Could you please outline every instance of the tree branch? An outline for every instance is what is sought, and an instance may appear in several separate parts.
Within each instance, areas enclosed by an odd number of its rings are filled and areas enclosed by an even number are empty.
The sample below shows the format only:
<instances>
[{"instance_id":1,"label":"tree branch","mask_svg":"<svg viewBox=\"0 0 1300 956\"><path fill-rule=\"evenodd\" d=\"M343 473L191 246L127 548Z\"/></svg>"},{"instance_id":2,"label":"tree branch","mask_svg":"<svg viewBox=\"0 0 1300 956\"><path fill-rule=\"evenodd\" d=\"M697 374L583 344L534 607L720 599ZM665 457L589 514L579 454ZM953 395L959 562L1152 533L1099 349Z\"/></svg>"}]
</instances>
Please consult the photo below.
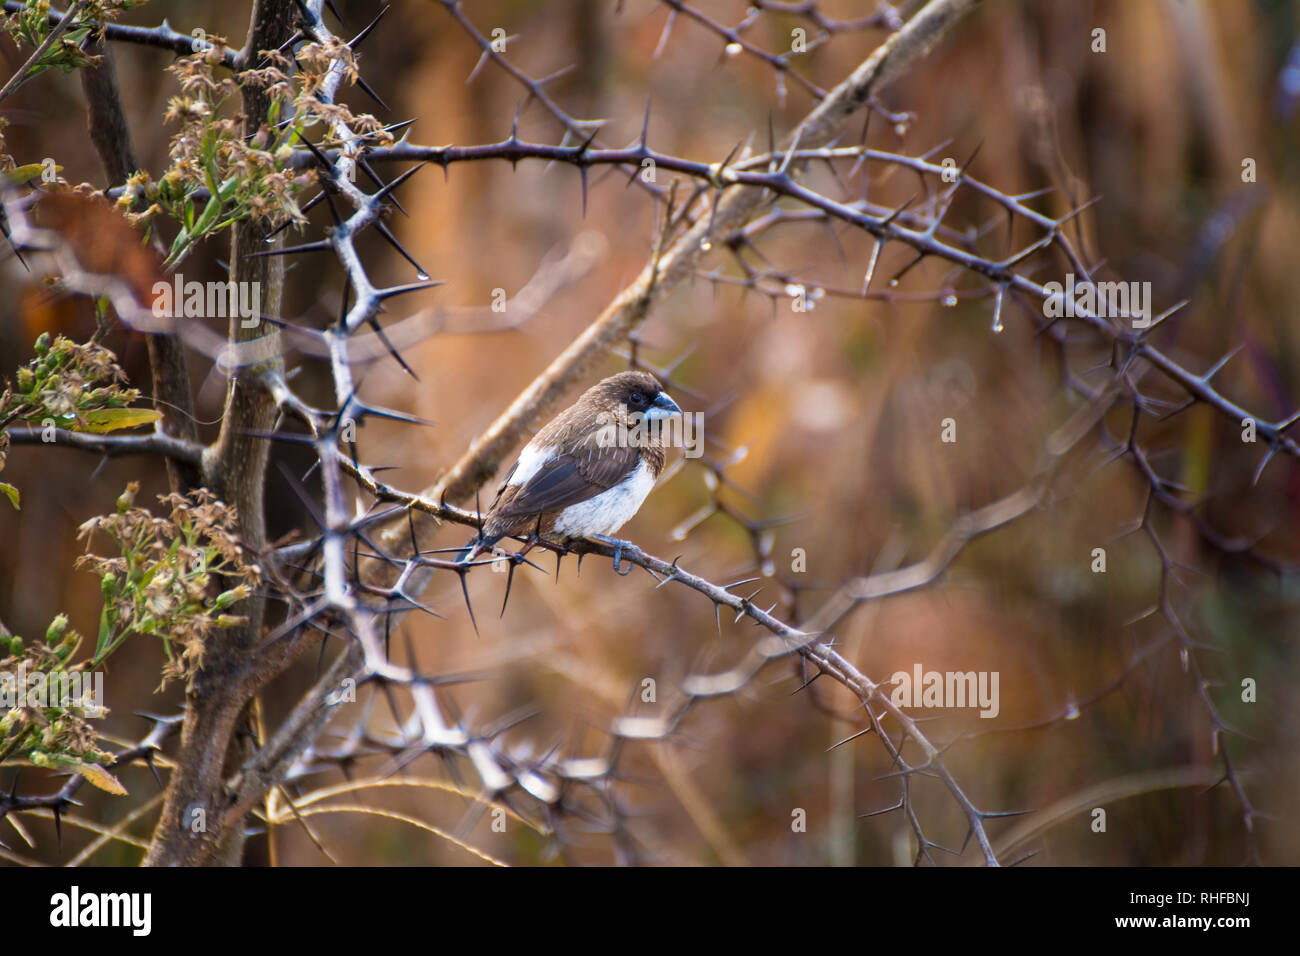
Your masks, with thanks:
<instances>
[{"instance_id":1,"label":"tree branch","mask_svg":"<svg viewBox=\"0 0 1300 956\"><path fill-rule=\"evenodd\" d=\"M66 13L56 16L52 10L50 17L53 28L29 57L0 89L0 103L6 98L22 83L28 72L41 58L50 47L66 30L84 5L85 0L77 0Z\"/></svg>"},{"instance_id":2,"label":"tree branch","mask_svg":"<svg viewBox=\"0 0 1300 956\"><path fill-rule=\"evenodd\" d=\"M213 634L206 650L204 666L189 683L181 749L146 859L146 865L236 865L243 850L243 826L226 826L224 810L230 800L223 788L228 762L239 763L248 757L246 744L234 736L250 699L238 677L247 656L260 638L266 599L254 596L234 608L248 623ZM265 545L264 488L270 443L258 436L272 430L276 405L261 383L264 375L282 368L275 326L260 321L247 328L238 314L231 314L227 339L236 343L267 339L271 356L264 365L239 370L229 378L220 436L203 454L202 482L237 511L239 535L250 548L259 549ZM278 315L283 285L283 263L279 257L248 257L247 252L266 249L267 228L245 219L232 228L230 281L261 290L261 314ZM292 35L296 9L292 0L255 0L246 46L237 59L236 68L252 68L260 50L280 48ZM266 92L251 83L243 88L244 137L252 137L264 123L270 103ZM190 807L203 807L208 824L206 831L195 834L185 816Z\"/></svg>"},{"instance_id":3,"label":"tree branch","mask_svg":"<svg viewBox=\"0 0 1300 956\"><path fill-rule=\"evenodd\" d=\"M196 37L176 32L165 21L159 27L150 28L101 22L96 23L97 31L102 31L106 39L133 43L169 50L180 56L195 54ZM4 7L5 12L13 13L25 10L25 4L14 0L6 0ZM236 51L226 49L221 64L229 68L234 68ZM55 24L63 18L63 13L51 7L49 14L50 21Z\"/></svg>"},{"instance_id":4,"label":"tree branch","mask_svg":"<svg viewBox=\"0 0 1300 956\"><path fill-rule=\"evenodd\" d=\"M200 464L204 448L199 444L159 432L146 435L103 435L55 429L53 441L44 441L44 429L9 429L7 433L15 445L46 445L67 447L115 457L138 454L163 456L165 459L195 468Z\"/></svg>"}]
</instances>

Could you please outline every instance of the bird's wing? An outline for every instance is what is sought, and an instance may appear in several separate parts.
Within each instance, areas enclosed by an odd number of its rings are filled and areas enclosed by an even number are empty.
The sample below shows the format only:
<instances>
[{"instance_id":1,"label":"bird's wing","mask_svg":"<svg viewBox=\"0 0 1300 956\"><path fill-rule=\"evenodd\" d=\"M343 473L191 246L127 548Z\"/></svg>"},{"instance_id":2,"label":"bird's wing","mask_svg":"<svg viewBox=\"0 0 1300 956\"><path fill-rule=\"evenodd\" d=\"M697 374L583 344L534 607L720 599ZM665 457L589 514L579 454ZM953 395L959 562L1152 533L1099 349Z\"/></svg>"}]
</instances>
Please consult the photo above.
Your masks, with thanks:
<instances>
[{"instance_id":1,"label":"bird's wing","mask_svg":"<svg viewBox=\"0 0 1300 956\"><path fill-rule=\"evenodd\" d=\"M498 488L497 494L494 503L499 499L509 484L511 478L518 468L519 462L517 458L507 473Z\"/></svg>"},{"instance_id":2,"label":"bird's wing","mask_svg":"<svg viewBox=\"0 0 1300 956\"><path fill-rule=\"evenodd\" d=\"M624 480L638 466L639 450L635 447L599 447L592 445L589 450L584 444L575 452L554 454L522 486L505 486L491 509L492 518L504 521L558 511L591 498Z\"/></svg>"}]
</instances>

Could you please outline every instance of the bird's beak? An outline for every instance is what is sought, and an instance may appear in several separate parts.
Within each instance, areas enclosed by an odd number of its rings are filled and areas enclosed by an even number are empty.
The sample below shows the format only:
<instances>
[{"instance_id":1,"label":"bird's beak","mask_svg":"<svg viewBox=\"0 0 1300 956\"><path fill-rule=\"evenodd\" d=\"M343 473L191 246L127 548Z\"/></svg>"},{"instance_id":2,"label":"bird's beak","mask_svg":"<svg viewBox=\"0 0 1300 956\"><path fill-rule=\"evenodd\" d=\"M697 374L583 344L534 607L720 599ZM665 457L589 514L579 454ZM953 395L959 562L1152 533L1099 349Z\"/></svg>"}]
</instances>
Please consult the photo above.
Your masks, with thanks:
<instances>
[{"instance_id":1,"label":"bird's beak","mask_svg":"<svg viewBox=\"0 0 1300 956\"><path fill-rule=\"evenodd\" d=\"M652 420L657 419L664 419L683 414L682 410L667 393L660 391L648 410L645 417Z\"/></svg>"}]
</instances>

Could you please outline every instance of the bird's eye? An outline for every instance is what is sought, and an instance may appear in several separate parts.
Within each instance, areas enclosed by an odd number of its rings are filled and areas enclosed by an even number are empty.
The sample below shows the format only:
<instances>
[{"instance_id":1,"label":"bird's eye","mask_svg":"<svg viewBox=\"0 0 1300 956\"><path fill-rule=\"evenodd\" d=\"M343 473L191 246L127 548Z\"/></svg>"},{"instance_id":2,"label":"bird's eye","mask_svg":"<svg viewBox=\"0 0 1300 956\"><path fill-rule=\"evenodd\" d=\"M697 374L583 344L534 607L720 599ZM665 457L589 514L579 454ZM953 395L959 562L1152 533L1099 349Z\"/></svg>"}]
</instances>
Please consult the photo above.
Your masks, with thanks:
<instances>
[{"instance_id":1,"label":"bird's eye","mask_svg":"<svg viewBox=\"0 0 1300 956\"><path fill-rule=\"evenodd\" d=\"M629 404L635 407L643 406L646 402L645 394L639 392L633 392L629 397Z\"/></svg>"}]
</instances>

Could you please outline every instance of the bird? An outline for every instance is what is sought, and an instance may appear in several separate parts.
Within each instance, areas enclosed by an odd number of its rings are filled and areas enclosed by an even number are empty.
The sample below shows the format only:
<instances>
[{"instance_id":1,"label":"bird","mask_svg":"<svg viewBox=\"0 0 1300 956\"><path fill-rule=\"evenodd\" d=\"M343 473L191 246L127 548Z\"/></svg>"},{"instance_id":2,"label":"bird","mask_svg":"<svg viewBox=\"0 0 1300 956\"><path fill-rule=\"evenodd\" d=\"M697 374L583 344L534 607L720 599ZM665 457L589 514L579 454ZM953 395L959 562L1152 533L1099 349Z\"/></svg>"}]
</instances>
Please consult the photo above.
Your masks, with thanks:
<instances>
[{"instance_id":1,"label":"bird","mask_svg":"<svg viewBox=\"0 0 1300 956\"><path fill-rule=\"evenodd\" d=\"M633 544L610 537L634 516L653 487L664 466L666 421L684 413L653 375L642 371L627 371L608 377L589 388L573 405L553 418L523 449L505 477L492 504L482 516L479 534L468 542L457 563L468 563L503 538L527 533L535 541L543 536L562 541L580 537L593 538L615 548L615 570L622 574L619 564L623 550L634 550Z\"/></svg>"}]
</instances>

